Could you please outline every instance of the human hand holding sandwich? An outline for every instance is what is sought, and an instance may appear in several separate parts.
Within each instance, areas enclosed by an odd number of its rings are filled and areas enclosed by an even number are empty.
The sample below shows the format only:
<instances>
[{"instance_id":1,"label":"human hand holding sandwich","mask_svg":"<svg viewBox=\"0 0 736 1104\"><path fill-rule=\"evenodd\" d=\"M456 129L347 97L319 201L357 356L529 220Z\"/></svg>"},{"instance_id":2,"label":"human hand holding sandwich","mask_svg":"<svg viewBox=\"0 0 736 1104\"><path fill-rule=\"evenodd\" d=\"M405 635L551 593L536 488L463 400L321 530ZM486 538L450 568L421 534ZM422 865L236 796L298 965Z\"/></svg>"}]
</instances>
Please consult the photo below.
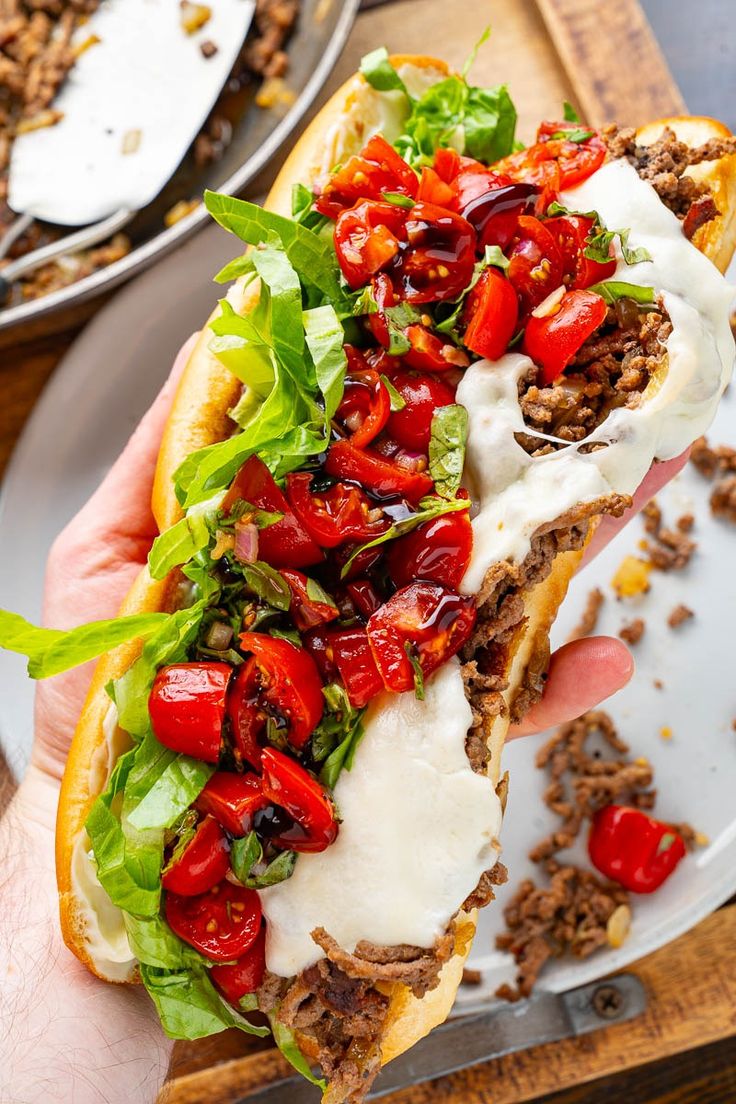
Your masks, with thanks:
<instances>
[{"instance_id":1,"label":"human hand holding sandwich","mask_svg":"<svg viewBox=\"0 0 736 1104\"><path fill-rule=\"evenodd\" d=\"M0 828L0 866L6 875L0 883L0 1064L14 1099L29 1101L44 1099L50 1085L76 1104L104 1100L154 1100L166 1074L171 1045L160 1030L154 1008L141 988L105 985L92 975L64 948L58 926L58 907L53 862L54 825L59 786L68 749L91 677L90 663L39 685L37 689L35 739L31 765ZM54 543L47 566L44 623L62 630L92 620L113 617L143 564L157 529L149 504L159 444L176 386L193 343L182 348L166 384L103 483ZM552 656L545 694L510 735L530 734L572 719L625 686L633 672L633 661L625 645L615 638L591 637L567 644ZM621 520L604 518L585 557L590 558L684 465L685 456L653 467L636 495L634 507Z\"/></svg>"}]
</instances>

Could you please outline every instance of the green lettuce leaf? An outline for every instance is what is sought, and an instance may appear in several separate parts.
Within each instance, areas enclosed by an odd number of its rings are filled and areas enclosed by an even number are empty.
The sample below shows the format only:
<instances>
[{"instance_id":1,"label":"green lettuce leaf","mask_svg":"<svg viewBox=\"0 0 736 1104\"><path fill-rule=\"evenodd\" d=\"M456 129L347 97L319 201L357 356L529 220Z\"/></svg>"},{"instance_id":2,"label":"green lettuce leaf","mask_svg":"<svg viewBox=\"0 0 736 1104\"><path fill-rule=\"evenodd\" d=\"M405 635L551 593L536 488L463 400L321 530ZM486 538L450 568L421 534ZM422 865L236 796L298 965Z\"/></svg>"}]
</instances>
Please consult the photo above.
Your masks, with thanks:
<instances>
[{"instance_id":1,"label":"green lettuce leaf","mask_svg":"<svg viewBox=\"0 0 736 1104\"><path fill-rule=\"evenodd\" d=\"M442 498L453 499L460 485L463 471L468 428L468 411L458 403L437 408L432 418L429 448L429 470L437 492Z\"/></svg>"},{"instance_id":2,"label":"green lettuce leaf","mask_svg":"<svg viewBox=\"0 0 736 1104\"><path fill-rule=\"evenodd\" d=\"M255 1026L228 1006L218 994L209 978L205 968L190 967L183 970L163 970L142 963L140 968L141 978L156 1007L164 1030L170 1038L191 1040L215 1034L231 1027L238 1028L246 1033L262 1037L268 1034L268 1028Z\"/></svg>"},{"instance_id":3,"label":"green lettuce leaf","mask_svg":"<svg viewBox=\"0 0 736 1104\"><path fill-rule=\"evenodd\" d=\"M141 918L124 913L124 921L131 950L140 963L165 970L180 970L192 965L197 966L204 965L205 961L200 954L177 937L161 917Z\"/></svg>"},{"instance_id":4,"label":"green lettuce leaf","mask_svg":"<svg viewBox=\"0 0 736 1104\"><path fill-rule=\"evenodd\" d=\"M297 1045L294 1035L278 1018L278 1009L268 1015L274 1040L282 1054L298 1073L325 1092L327 1088L326 1082L314 1075L309 1064Z\"/></svg>"},{"instance_id":5,"label":"green lettuce leaf","mask_svg":"<svg viewBox=\"0 0 736 1104\"><path fill-rule=\"evenodd\" d=\"M215 770L215 766L179 753L167 766L139 803L127 817L128 823L138 830L169 828L193 803Z\"/></svg>"},{"instance_id":6,"label":"green lettuce leaf","mask_svg":"<svg viewBox=\"0 0 736 1104\"><path fill-rule=\"evenodd\" d=\"M206 517L202 514L191 514L186 516L158 536L152 546L148 556L149 570L153 579L163 579L175 567L187 562L200 551L208 546L210 539L210 533Z\"/></svg>"},{"instance_id":7,"label":"green lettuce leaf","mask_svg":"<svg viewBox=\"0 0 736 1104\"><path fill-rule=\"evenodd\" d=\"M411 113L405 127L405 133L396 143L398 149L414 165L431 162L438 147L452 147L469 156L490 163L508 155L513 150L516 121L516 110L505 85L486 89L469 85L461 76L451 76L431 86L418 100L413 101Z\"/></svg>"},{"instance_id":8,"label":"green lettuce leaf","mask_svg":"<svg viewBox=\"0 0 736 1104\"><path fill-rule=\"evenodd\" d=\"M403 81L390 62L388 53L385 47L379 47L363 57L360 64L360 72L372 87L380 91L401 91L411 99Z\"/></svg>"},{"instance_id":9,"label":"green lettuce leaf","mask_svg":"<svg viewBox=\"0 0 736 1104\"><path fill-rule=\"evenodd\" d=\"M654 288L620 281L605 281L589 286L588 290L601 296L607 304L612 305L618 300L622 298L630 299L643 306L656 306Z\"/></svg>"},{"instance_id":10,"label":"green lettuce leaf","mask_svg":"<svg viewBox=\"0 0 736 1104\"><path fill-rule=\"evenodd\" d=\"M353 552L341 570L341 578L345 578L357 556L362 552L403 536L425 522L432 520L447 513L469 509L469 501L464 499L447 499L431 496L420 500L420 509L404 518L393 523L388 530L372 540L357 547Z\"/></svg>"},{"instance_id":11,"label":"green lettuce leaf","mask_svg":"<svg viewBox=\"0 0 736 1104\"><path fill-rule=\"evenodd\" d=\"M35 679L44 679L78 666L122 644L135 639L144 639L156 633L169 617L164 613L147 613L88 623L68 631L63 631L36 627L17 614L0 609L0 647L28 657L28 674Z\"/></svg>"},{"instance_id":12,"label":"green lettuce leaf","mask_svg":"<svg viewBox=\"0 0 736 1104\"><path fill-rule=\"evenodd\" d=\"M325 305L304 312L302 316L306 341L314 366L318 385L324 400L324 418L328 427L342 398L347 361L344 346L344 329L332 305Z\"/></svg>"}]
</instances>

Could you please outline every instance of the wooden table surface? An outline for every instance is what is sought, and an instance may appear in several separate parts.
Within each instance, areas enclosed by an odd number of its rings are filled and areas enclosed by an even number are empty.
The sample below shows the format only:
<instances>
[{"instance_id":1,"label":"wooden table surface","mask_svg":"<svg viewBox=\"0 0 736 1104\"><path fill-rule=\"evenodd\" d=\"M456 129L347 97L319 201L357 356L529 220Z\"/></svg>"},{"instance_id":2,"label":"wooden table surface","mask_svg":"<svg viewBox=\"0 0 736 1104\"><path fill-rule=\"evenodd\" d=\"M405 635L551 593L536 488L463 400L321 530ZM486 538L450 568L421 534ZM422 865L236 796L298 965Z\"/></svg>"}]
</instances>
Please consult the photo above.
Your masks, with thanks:
<instances>
[{"instance_id":1,"label":"wooden table surface","mask_svg":"<svg viewBox=\"0 0 736 1104\"><path fill-rule=\"evenodd\" d=\"M736 127L736 37L731 29L729 0L700 0L696 6L681 0L643 0L642 5L652 22L684 94L682 100L637 5L626 0L604 5L595 0L495 0L468 5L465 0L367 0L329 87L333 88L352 70L363 52L381 42L394 49L436 52L457 64L487 23L493 24L492 71L481 62L477 79L508 80L519 104L521 137L529 137L532 123L565 97L579 103L592 123L610 117L609 102L613 102L620 122L644 121L637 109L651 116L660 102L663 113L685 100L692 112L717 114ZM723 1104L736 1100L736 905L706 920L694 932L645 960L637 970L649 990L650 1004L644 1020L499 1061L390 1098L398 1104L510 1104L533 1099L546 1104L597 1104L607 1100L639 1104ZM44 385L81 328L70 318L68 327L53 335L0 348L0 477L17 438ZM186 1058L174 1096L176 1104L234 1103L239 1091L224 1095L232 1060L242 1051L240 1039ZM222 1062L219 1093L200 1072L214 1060ZM582 80L579 74L593 63L596 79ZM442 35L427 33L444 22ZM277 1060L264 1053L262 1067ZM627 65L614 63L624 55Z\"/></svg>"}]
</instances>

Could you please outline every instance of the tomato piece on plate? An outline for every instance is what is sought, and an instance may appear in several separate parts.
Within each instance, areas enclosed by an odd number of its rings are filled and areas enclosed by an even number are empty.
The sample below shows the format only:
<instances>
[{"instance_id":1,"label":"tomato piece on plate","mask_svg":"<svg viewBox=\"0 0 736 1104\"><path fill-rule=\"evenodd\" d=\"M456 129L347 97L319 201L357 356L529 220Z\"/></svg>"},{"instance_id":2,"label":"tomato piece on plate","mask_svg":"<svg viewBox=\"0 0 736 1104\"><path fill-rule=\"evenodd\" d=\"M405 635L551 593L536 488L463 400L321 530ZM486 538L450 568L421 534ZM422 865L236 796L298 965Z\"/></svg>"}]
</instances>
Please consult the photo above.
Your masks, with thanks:
<instances>
[{"instance_id":1,"label":"tomato piece on plate","mask_svg":"<svg viewBox=\"0 0 736 1104\"><path fill-rule=\"evenodd\" d=\"M406 215L405 234L409 244L397 262L397 269L403 288L404 297L411 303L424 303L454 299L464 290L472 278L475 261L476 234L470 223L456 213L429 203L417 203Z\"/></svg>"},{"instance_id":2,"label":"tomato piece on plate","mask_svg":"<svg viewBox=\"0 0 736 1104\"><path fill-rule=\"evenodd\" d=\"M472 632L476 619L475 599L458 594L438 584L426 582L414 582L396 592L368 621L367 633L376 663L387 689L399 692L410 690L415 687L415 672L410 656L418 660L423 675L427 676L458 652Z\"/></svg>"},{"instance_id":3,"label":"tomato piece on plate","mask_svg":"<svg viewBox=\"0 0 736 1104\"><path fill-rule=\"evenodd\" d=\"M264 796L260 778L254 774L239 774L222 771L217 771L212 775L195 801L195 805L198 810L213 817L223 828L233 836L238 837L246 835L252 828L254 813L268 804L268 800Z\"/></svg>"},{"instance_id":4,"label":"tomato piece on plate","mask_svg":"<svg viewBox=\"0 0 736 1104\"><path fill-rule=\"evenodd\" d=\"M507 274L509 280L519 295L523 312L528 313L541 303L548 295L562 284L563 270L562 260L557 243L551 233L541 221L535 217L521 215L517 221L517 229L508 255L510 261Z\"/></svg>"},{"instance_id":5,"label":"tomato piece on plate","mask_svg":"<svg viewBox=\"0 0 736 1104\"><path fill-rule=\"evenodd\" d=\"M566 215L545 220L544 225L554 237L560 250L566 284L572 288L586 288L593 284L610 278L616 270L617 262L614 256L607 262L598 262L585 256L585 250L588 244L587 238L596 224L594 219L579 215Z\"/></svg>"},{"instance_id":6,"label":"tomato piece on plate","mask_svg":"<svg viewBox=\"0 0 736 1104\"><path fill-rule=\"evenodd\" d=\"M323 559L322 552L299 523L291 511L287 500L264 463L254 454L243 464L223 501L222 508L226 514L232 510L238 500L244 500L264 510L281 512L284 516L282 520L259 530L259 558L275 567L299 568L316 564Z\"/></svg>"},{"instance_id":7,"label":"tomato piece on plate","mask_svg":"<svg viewBox=\"0 0 736 1104\"><path fill-rule=\"evenodd\" d=\"M369 444L383 429L390 415L390 399L388 391L379 374L366 366L366 370L357 375L349 376L345 381L343 396L336 414L337 420L343 424L350 435L350 439L355 446L361 448Z\"/></svg>"},{"instance_id":8,"label":"tomato piece on plate","mask_svg":"<svg viewBox=\"0 0 736 1104\"><path fill-rule=\"evenodd\" d=\"M388 434L404 448L426 453L430 441L432 417L439 407L455 404L455 392L451 387L433 376L408 372L398 372L391 382L405 402L405 407L391 414L387 424Z\"/></svg>"},{"instance_id":9,"label":"tomato piece on plate","mask_svg":"<svg viewBox=\"0 0 736 1104\"><path fill-rule=\"evenodd\" d=\"M255 943L261 929L262 913L258 892L223 880L206 893L196 896L182 896L172 893L166 893L164 908L167 922L176 935L212 961L227 961L240 958Z\"/></svg>"},{"instance_id":10,"label":"tomato piece on plate","mask_svg":"<svg viewBox=\"0 0 736 1104\"><path fill-rule=\"evenodd\" d=\"M259 738L265 728L266 717L259 705L258 696L259 692L258 669L254 658L250 657L239 668L229 690L227 704L227 713L230 723L230 731L235 758L240 764L244 761L259 770L262 750Z\"/></svg>"},{"instance_id":11,"label":"tomato piece on plate","mask_svg":"<svg viewBox=\"0 0 736 1104\"><path fill-rule=\"evenodd\" d=\"M211 763L217 763L220 753L228 687L234 669L227 664L215 662L173 664L163 667L157 672L149 698L148 707L153 731L159 742L174 750Z\"/></svg>"},{"instance_id":12,"label":"tomato piece on plate","mask_svg":"<svg viewBox=\"0 0 736 1104\"><path fill-rule=\"evenodd\" d=\"M337 838L338 828L333 805L325 789L296 761L274 748L266 748L263 757L263 781L264 791L272 803L284 809L295 822L294 827L272 838L272 842L277 846L301 852L319 852L324 850Z\"/></svg>"},{"instance_id":13,"label":"tomato piece on plate","mask_svg":"<svg viewBox=\"0 0 736 1104\"><path fill-rule=\"evenodd\" d=\"M399 588L407 586L416 580L428 580L453 589L458 588L469 563L472 551L473 533L468 509L441 516L425 523L406 535L392 542L387 557L388 573L393 583Z\"/></svg>"},{"instance_id":14,"label":"tomato piece on plate","mask_svg":"<svg viewBox=\"0 0 736 1104\"><path fill-rule=\"evenodd\" d=\"M338 263L350 287L356 289L368 283L370 279L388 265L398 254L406 235L407 210L391 203L367 200L341 212L335 225L334 240Z\"/></svg>"},{"instance_id":15,"label":"tomato piece on plate","mask_svg":"<svg viewBox=\"0 0 736 1104\"><path fill-rule=\"evenodd\" d=\"M531 316L527 323L522 348L542 370L541 382L545 387L559 377L583 344L598 328L604 321L607 311L606 305L602 297L588 290L578 289L565 293L556 312L542 317Z\"/></svg>"},{"instance_id":16,"label":"tomato piece on plate","mask_svg":"<svg viewBox=\"0 0 736 1104\"><path fill-rule=\"evenodd\" d=\"M399 193L412 198L417 196L418 180L414 171L381 135L374 135L360 153L351 157L325 184L316 198L315 206L319 212L333 218L337 216L343 208L351 207L361 199L380 200L385 192Z\"/></svg>"},{"instance_id":17,"label":"tomato piece on plate","mask_svg":"<svg viewBox=\"0 0 736 1104\"><path fill-rule=\"evenodd\" d=\"M303 573L284 569L281 573L288 583L292 593L292 600L290 611L293 620L299 630L305 632L321 624L327 623L339 617L339 611L336 605L324 601L318 596L319 592L314 581L307 578ZM312 592L310 596L310 587Z\"/></svg>"},{"instance_id":18,"label":"tomato piece on plate","mask_svg":"<svg viewBox=\"0 0 736 1104\"><path fill-rule=\"evenodd\" d=\"M463 314L467 326L462 340L466 346L480 356L495 361L504 355L517 327L519 308L518 296L512 283L496 268L488 266L468 296Z\"/></svg>"},{"instance_id":19,"label":"tomato piece on plate","mask_svg":"<svg viewBox=\"0 0 736 1104\"><path fill-rule=\"evenodd\" d=\"M328 451L324 470L331 475L360 483L376 495L383 498L402 496L411 501L417 501L432 490L433 484L431 477L423 471L415 470L383 458L374 451L356 449L348 440L340 440L333 443Z\"/></svg>"},{"instance_id":20,"label":"tomato piece on plate","mask_svg":"<svg viewBox=\"0 0 736 1104\"><path fill-rule=\"evenodd\" d=\"M560 189L571 188L583 182L604 163L606 152L606 145L594 130L590 137L579 143L562 138L553 138L554 134L563 135L571 129L580 129L579 123L572 126L568 123L543 122L538 129L538 145L556 160L560 175Z\"/></svg>"},{"instance_id":21,"label":"tomato piece on plate","mask_svg":"<svg viewBox=\"0 0 736 1104\"><path fill-rule=\"evenodd\" d=\"M538 214L543 213L552 201L556 199L561 187L560 169L554 156L555 152L553 148L549 148L544 144L539 143L511 155L494 164L494 170L507 174L512 180L534 185L538 192L536 210Z\"/></svg>"},{"instance_id":22,"label":"tomato piece on plate","mask_svg":"<svg viewBox=\"0 0 736 1104\"><path fill-rule=\"evenodd\" d=\"M337 482L323 491L312 493L311 488L314 476L310 473L292 473L287 476L287 492L292 508L312 537L322 547L333 548L347 541L368 541L384 532L390 524L376 505L363 490L349 483Z\"/></svg>"},{"instance_id":23,"label":"tomato piece on plate","mask_svg":"<svg viewBox=\"0 0 736 1104\"><path fill-rule=\"evenodd\" d=\"M297 749L304 745L321 719L323 711L322 685L317 668L311 655L302 647L298 647L287 640L256 632L245 632L240 637L241 647L244 651L253 653L259 670L260 700L277 723L283 723L289 743Z\"/></svg>"},{"instance_id":24,"label":"tomato piece on plate","mask_svg":"<svg viewBox=\"0 0 736 1104\"><path fill-rule=\"evenodd\" d=\"M165 890L184 896L191 896L205 893L224 878L230 866L230 846L226 835L215 818L208 815L196 826L194 835L181 849L177 847L162 873L162 884Z\"/></svg>"},{"instance_id":25,"label":"tomato piece on plate","mask_svg":"<svg viewBox=\"0 0 736 1104\"><path fill-rule=\"evenodd\" d=\"M672 826L654 819L638 809L622 806L608 805L596 811L589 836L588 849L592 863L604 876L617 882L633 893L652 893L662 885L685 855L686 848L682 838Z\"/></svg>"},{"instance_id":26,"label":"tomato piece on plate","mask_svg":"<svg viewBox=\"0 0 736 1104\"><path fill-rule=\"evenodd\" d=\"M262 925L257 937L242 957L233 963L215 965L210 970L210 977L215 986L228 1002L237 1008L243 997L256 991L262 983L266 967L265 952L266 926Z\"/></svg>"}]
</instances>

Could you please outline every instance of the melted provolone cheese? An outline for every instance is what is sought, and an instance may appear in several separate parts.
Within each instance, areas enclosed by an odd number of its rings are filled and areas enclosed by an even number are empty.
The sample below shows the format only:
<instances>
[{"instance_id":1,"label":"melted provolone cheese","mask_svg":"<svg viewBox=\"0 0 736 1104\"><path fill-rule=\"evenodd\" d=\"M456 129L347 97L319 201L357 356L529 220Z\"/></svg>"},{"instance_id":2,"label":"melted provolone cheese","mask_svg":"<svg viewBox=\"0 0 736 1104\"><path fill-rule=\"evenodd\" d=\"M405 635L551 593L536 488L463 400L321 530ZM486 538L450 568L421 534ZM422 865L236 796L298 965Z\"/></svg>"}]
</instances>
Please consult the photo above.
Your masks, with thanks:
<instances>
[{"instance_id":1,"label":"melted provolone cheese","mask_svg":"<svg viewBox=\"0 0 736 1104\"><path fill-rule=\"evenodd\" d=\"M600 443L606 446L590 453L574 443L547 455L531 458L513 437L516 432L527 432L518 399L518 381L532 366L528 357L510 352L496 362L478 361L466 371L457 390L457 399L470 413L465 477L476 507L473 557L461 588L467 593L478 592L488 567L506 559L520 563L528 552L534 531L576 506L613 493L632 494L654 461L674 458L707 429L733 368L734 342L729 323L729 308L734 292L711 262L683 234L682 225L626 160L609 162L578 187L562 194L561 202L574 211L596 210L607 228L630 228L630 247L645 246L653 260L627 266L621 256L613 279L655 288L674 326L666 344L667 356L662 378L653 380L638 406L616 408L583 444Z\"/></svg>"},{"instance_id":2,"label":"melted provolone cheese","mask_svg":"<svg viewBox=\"0 0 736 1104\"><path fill-rule=\"evenodd\" d=\"M452 659L427 682L423 702L412 693L383 694L371 704L364 720L365 733L350 771L342 771L333 794L342 819L336 842L321 854L300 854L291 879L260 892L267 927L267 964L270 971L288 977L298 973L323 956L309 933L323 926L342 948L351 953L362 939L387 947L404 943L430 948L484 872L495 864L501 819L500 802L487 778L473 772L465 752L465 739L472 720L458 660Z\"/></svg>"}]
</instances>

